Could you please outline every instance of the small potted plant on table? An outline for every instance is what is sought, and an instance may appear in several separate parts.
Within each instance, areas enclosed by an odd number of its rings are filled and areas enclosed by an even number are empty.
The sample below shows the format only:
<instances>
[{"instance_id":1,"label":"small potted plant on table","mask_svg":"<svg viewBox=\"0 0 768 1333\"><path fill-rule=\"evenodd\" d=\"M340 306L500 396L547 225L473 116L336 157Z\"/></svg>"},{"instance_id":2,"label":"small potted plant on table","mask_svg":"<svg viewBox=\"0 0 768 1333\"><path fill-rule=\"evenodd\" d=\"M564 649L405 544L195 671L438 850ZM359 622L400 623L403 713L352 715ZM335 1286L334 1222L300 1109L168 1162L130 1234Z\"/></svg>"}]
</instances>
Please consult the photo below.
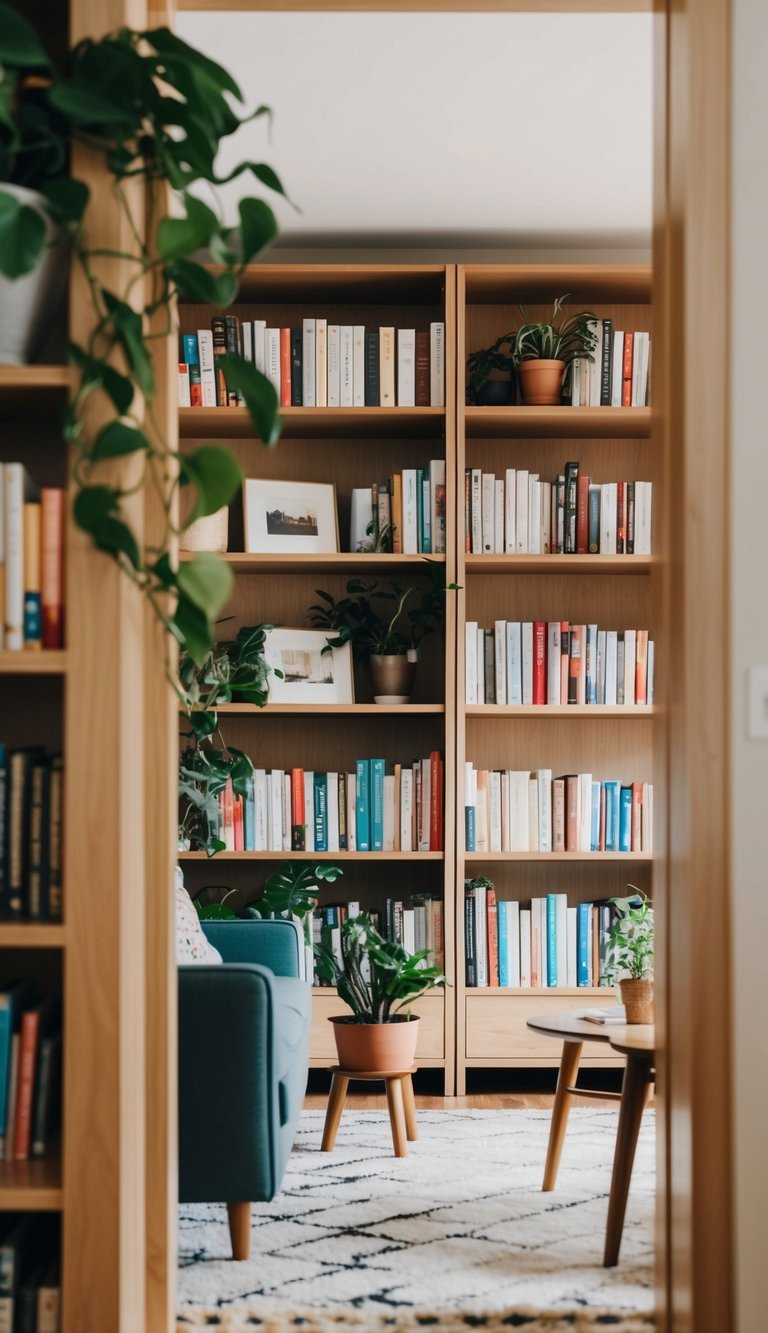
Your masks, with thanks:
<instances>
[{"instance_id":1,"label":"small potted plant on table","mask_svg":"<svg viewBox=\"0 0 768 1333\"><path fill-rule=\"evenodd\" d=\"M476 350L469 355L467 362L467 387L466 396L468 405L501 406L513 403L515 395L515 364L513 354L516 335L512 332L501 336L488 348Z\"/></svg>"},{"instance_id":2,"label":"small potted plant on table","mask_svg":"<svg viewBox=\"0 0 768 1333\"><path fill-rule=\"evenodd\" d=\"M647 896L630 884L634 896L610 899L618 912L609 932L606 953L606 980L609 985L619 984L628 1024L649 1024L654 1022L653 972L654 942L654 915L652 906Z\"/></svg>"},{"instance_id":3,"label":"small potted plant on table","mask_svg":"<svg viewBox=\"0 0 768 1333\"><path fill-rule=\"evenodd\" d=\"M427 950L410 955L398 944L382 937L365 913L344 921L341 930L341 962L323 945L314 946L318 976L336 987L338 995L349 1007L351 1014L331 1017L341 1069L365 1072L395 1073L410 1069L414 1060L420 1019L403 1009L427 991L446 986L446 979L439 967L427 964Z\"/></svg>"},{"instance_id":4,"label":"small potted plant on table","mask_svg":"<svg viewBox=\"0 0 768 1333\"><path fill-rule=\"evenodd\" d=\"M550 322L528 322L525 310L520 307L525 322L517 332L513 354L520 378L525 402L529 405L557 405L560 401L561 386L566 368L576 359L593 361L598 339L590 323L596 317L590 312L583 312L566 318L561 312L567 297L563 296L555 299Z\"/></svg>"}]
</instances>

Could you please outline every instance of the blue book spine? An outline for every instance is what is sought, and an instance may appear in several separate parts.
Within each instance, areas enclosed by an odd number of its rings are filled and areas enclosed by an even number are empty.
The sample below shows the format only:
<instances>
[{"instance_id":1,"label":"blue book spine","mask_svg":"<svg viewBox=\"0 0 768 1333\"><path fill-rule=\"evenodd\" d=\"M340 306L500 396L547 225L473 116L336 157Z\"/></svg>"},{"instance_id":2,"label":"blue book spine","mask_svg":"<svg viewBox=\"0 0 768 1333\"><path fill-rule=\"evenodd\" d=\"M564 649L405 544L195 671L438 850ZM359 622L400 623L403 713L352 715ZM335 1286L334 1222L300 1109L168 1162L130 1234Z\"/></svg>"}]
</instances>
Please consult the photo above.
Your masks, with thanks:
<instances>
[{"instance_id":1,"label":"blue book spine","mask_svg":"<svg viewBox=\"0 0 768 1333\"><path fill-rule=\"evenodd\" d=\"M601 495L600 486L590 484L588 494L588 545L589 553L596 554L600 552L600 511Z\"/></svg>"},{"instance_id":2,"label":"blue book spine","mask_svg":"<svg viewBox=\"0 0 768 1333\"><path fill-rule=\"evenodd\" d=\"M327 838L327 775L323 772L314 772L314 798L315 852L328 851Z\"/></svg>"},{"instance_id":3,"label":"blue book spine","mask_svg":"<svg viewBox=\"0 0 768 1333\"><path fill-rule=\"evenodd\" d=\"M420 467L416 472L417 514L417 549L421 554L424 550L423 492L423 484L424 470Z\"/></svg>"},{"instance_id":4,"label":"blue book spine","mask_svg":"<svg viewBox=\"0 0 768 1333\"><path fill-rule=\"evenodd\" d=\"M370 810L369 773L370 766L368 760L356 760L356 846L358 851L371 851Z\"/></svg>"},{"instance_id":5,"label":"blue book spine","mask_svg":"<svg viewBox=\"0 0 768 1333\"><path fill-rule=\"evenodd\" d=\"M422 492L423 536L421 548L422 553L426 554L430 554L432 550L431 521L431 488L428 475L425 475L422 482Z\"/></svg>"},{"instance_id":6,"label":"blue book spine","mask_svg":"<svg viewBox=\"0 0 768 1333\"><path fill-rule=\"evenodd\" d=\"M42 624L41 595L39 591L25 590L23 604L23 636L25 645L40 645L42 641Z\"/></svg>"},{"instance_id":7,"label":"blue book spine","mask_svg":"<svg viewBox=\"0 0 768 1333\"><path fill-rule=\"evenodd\" d=\"M384 788L385 766L385 759L373 758L370 760L371 804L371 850L378 851L383 851Z\"/></svg>"},{"instance_id":8,"label":"blue book spine","mask_svg":"<svg viewBox=\"0 0 768 1333\"><path fill-rule=\"evenodd\" d=\"M509 904L504 899L498 902L498 961L499 987L508 987L510 983L508 963L509 933L508 910Z\"/></svg>"},{"instance_id":9,"label":"blue book spine","mask_svg":"<svg viewBox=\"0 0 768 1333\"><path fill-rule=\"evenodd\" d=\"M609 780L604 783L606 792L605 831L605 851L618 851L619 807L619 799L620 785L617 781Z\"/></svg>"},{"instance_id":10,"label":"blue book spine","mask_svg":"<svg viewBox=\"0 0 768 1333\"><path fill-rule=\"evenodd\" d=\"M195 365L199 366L199 350L197 334L185 334L183 337L183 350L184 360L187 365Z\"/></svg>"},{"instance_id":11,"label":"blue book spine","mask_svg":"<svg viewBox=\"0 0 768 1333\"><path fill-rule=\"evenodd\" d=\"M559 983L557 965L557 930L556 926L557 908L557 898L555 894L548 894L546 900L547 955L547 987L557 987Z\"/></svg>"},{"instance_id":12,"label":"blue book spine","mask_svg":"<svg viewBox=\"0 0 768 1333\"><path fill-rule=\"evenodd\" d=\"M601 785L600 781L596 781L591 784L591 809L590 832L590 850L594 852L599 850L600 826L600 807Z\"/></svg>"},{"instance_id":13,"label":"blue book spine","mask_svg":"<svg viewBox=\"0 0 768 1333\"><path fill-rule=\"evenodd\" d=\"M586 702L590 705L597 705L597 625L587 625L586 659Z\"/></svg>"},{"instance_id":14,"label":"blue book spine","mask_svg":"<svg viewBox=\"0 0 768 1333\"><path fill-rule=\"evenodd\" d=\"M246 790L244 806L244 849L248 851L255 851L255 803L254 782L252 777L246 780Z\"/></svg>"},{"instance_id":15,"label":"blue book spine","mask_svg":"<svg viewBox=\"0 0 768 1333\"><path fill-rule=\"evenodd\" d=\"M590 982L589 973L589 935L591 924L591 903L579 903L577 910L577 985L581 987L589 986Z\"/></svg>"},{"instance_id":16,"label":"blue book spine","mask_svg":"<svg viewBox=\"0 0 768 1333\"><path fill-rule=\"evenodd\" d=\"M473 804L472 806L465 806L465 845L467 853L476 851L476 808Z\"/></svg>"},{"instance_id":17,"label":"blue book spine","mask_svg":"<svg viewBox=\"0 0 768 1333\"><path fill-rule=\"evenodd\" d=\"M620 791L619 838L618 851L627 852L631 850L632 799L632 787L622 787Z\"/></svg>"}]
</instances>

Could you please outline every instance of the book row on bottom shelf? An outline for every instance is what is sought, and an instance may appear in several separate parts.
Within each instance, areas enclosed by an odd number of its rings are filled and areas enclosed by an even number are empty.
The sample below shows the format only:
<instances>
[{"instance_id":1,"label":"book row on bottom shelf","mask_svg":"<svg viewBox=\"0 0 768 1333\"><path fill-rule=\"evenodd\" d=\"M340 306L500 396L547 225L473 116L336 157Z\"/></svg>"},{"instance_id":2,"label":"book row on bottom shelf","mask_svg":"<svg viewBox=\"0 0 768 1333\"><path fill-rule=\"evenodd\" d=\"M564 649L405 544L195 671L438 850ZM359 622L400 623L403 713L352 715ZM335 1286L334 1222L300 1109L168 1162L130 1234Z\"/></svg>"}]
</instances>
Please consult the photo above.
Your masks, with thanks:
<instances>
[{"instance_id":1,"label":"book row on bottom shelf","mask_svg":"<svg viewBox=\"0 0 768 1333\"><path fill-rule=\"evenodd\" d=\"M46 754L44 746L10 749L0 741L0 920L60 921L62 916L62 842L63 764L61 756Z\"/></svg>"},{"instance_id":2,"label":"book row on bottom shelf","mask_svg":"<svg viewBox=\"0 0 768 1333\"><path fill-rule=\"evenodd\" d=\"M0 1328L6 1333L59 1333L61 1325L60 1228L58 1218L50 1215L20 1214L5 1214L0 1225Z\"/></svg>"},{"instance_id":3,"label":"book row on bottom shelf","mask_svg":"<svg viewBox=\"0 0 768 1333\"><path fill-rule=\"evenodd\" d=\"M384 938L400 945L409 954L428 950L426 962L445 968L444 937L444 909L441 895L426 893L414 893L410 897L386 898L383 909L366 909L366 914ZM342 964L341 929L344 921L360 915L360 902L350 901L345 903L325 904L316 908L312 917L312 944L323 947ZM315 971L314 985L330 985L321 979ZM366 955L364 967L371 966Z\"/></svg>"},{"instance_id":4,"label":"book row on bottom shelf","mask_svg":"<svg viewBox=\"0 0 768 1333\"><path fill-rule=\"evenodd\" d=\"M444 775L442 754L434 750L428 757L405 764L395 764L389 774L384 758L357 759L354 772L320 772L301 768L264 770L258 769L227 778L221 789L201 804L207 794L206 768L192 770L191 758L182 756L181 837L193 851L214 837L225 851L401 851L417 853L443 850Z\"/></svg>"},{"instance_id":5,"label":"book row on bottom shelf","mask_svg":"<svg viewBox=\"0 0 768 1333\"><path fill-rule=\"evenodd\" d=\"M567 621L507 621L499 619L488 630L474 621L466 621L465 660L466 704L635 706L653 704L655 648L647 629L605 630L594 624L577 624Z\"/></svg>"},{"instance_id":6,"label":"book row on bottom shelf","mask_svg":"<svg viewBox=\"0 0 768 1333\"><path fill-rule=\"evenodd\" d=\"M552 770L477 770L470 761L465 766L465 848L467 852L639 852L651 854L653 843L653 785L643 781L625 782L618 779L595 780L590 772L553 777Z\"/></svg>"},{"instance_id":7,"label":"book row on bottom shelf","mask_svg":"<svg viewBox=\"0 0 768 1333\"><path fill-rule=\"evenodd\" d=\"M15 982L0 988L0 1159L20 1161L45 1157L49 1153L53 1136L60 1122L62 1037L61 1004L57 995L40 998L37 983L30 979Z\"/></svg>"},{"instance_id":8,"label":"book row on bottom shelf","mask_svg":"<svg viewBox=\"0 0 768 1333\"><path fill-rule=\"evenodd\" d=\"M610 901L582 902L570 907L565 893L551 893L530 899L530 906L524 906L518 901L498 899L492 882L483 876L464 881L464 906L465 979L468 988L504 987L517 988L593 987L608 984L606 950L611 925L616 915L615 908Z\"/></svg>"}]
</instances>

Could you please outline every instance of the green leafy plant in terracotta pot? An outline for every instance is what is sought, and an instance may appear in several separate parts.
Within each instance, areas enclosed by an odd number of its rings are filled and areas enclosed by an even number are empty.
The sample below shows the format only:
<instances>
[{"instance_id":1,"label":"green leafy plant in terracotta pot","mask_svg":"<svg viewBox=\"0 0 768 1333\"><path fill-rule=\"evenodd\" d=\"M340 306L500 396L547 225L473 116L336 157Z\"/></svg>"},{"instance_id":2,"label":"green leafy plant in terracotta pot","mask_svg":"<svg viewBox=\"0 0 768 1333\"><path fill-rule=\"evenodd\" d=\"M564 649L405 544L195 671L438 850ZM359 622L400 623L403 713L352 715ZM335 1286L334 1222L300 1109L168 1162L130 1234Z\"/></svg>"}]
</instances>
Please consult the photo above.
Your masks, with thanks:
<instances>
[{"instance_id":1,"label":"green leafy plant in terracotta pot","mask_svg":"<svg viewBox=\"0 0 768 1333\"><path fill-rule=\"evenodd\" d=\"M550 322L529 322L524 309L520 306L524 322L516 333L513 355L520 379L525 403L529 405L557 405L560 401L561 387L565 370L576 358L593 362L598 338L590 324L595 316L589 311L566 317L562 310L568 296L555 298Z\"/></svg>"},{"instance_id":2,"label":"green leafy plant in terracotta pot","mask_svg":"<svg viewBox=\"0 0 768 1333\"><path fill-rule=\"evenodd\" d=\"M514 403L515 394L515 363L513 353L516 335L512 332L500 336L490 347L473 351L467 359L467 376L466 399L468 405L497 406Z\"/></svg>"},{"instance_id":3,"label":"green leafy plant in terracotta pot","mask_svg":"<svg viewBox=\"0 0 768 1333\"><path fill-rule=\"evenodd\" d=\"M611 898L617 914L610 930L605 952L605 978L608 985L619 985L628 1024L648 1024L654 1021L653 969L654 951L654 913L649 898L630 884L633 896Z\"/></svg>"},{"instance_id":4,"label":"green leafy plant in terracotta pot","mask_svg":"<svg viewBox=\"0 0 768 1333\"><path fill-rule=\"evenodd\" d=\"M325 590L315 590L322 603L309 607L309 620L314 626L327 631L328 651L350 643L358 663L370 665L375 703L408 703L413 688L420 644L426 636L434 632L443 622L446 590L442 566L428 561L432 575L431 584L404 586L397 582L364 582L358 579L349 580L346 585L346 595L337 599ZM448 587L454 591L458 585L452 584Z\"/></svg>"},{"instance_id":5,"label":"green leafy plant in terracotta pot","mask_svg":"<svg viewBox=\"0 0 768 1333\"><path fill-rule=\"evenodd\" d=\"M335 986L339 996L349 1007L351 1014L331 1017L340 1067L367 1072L395 1072L411 1069L418 1039L419 1021L408 1006L429 990L446 987L446 979L440 968L428 964L426 950L410 955L399 945L382 937L366 913L345 920L341 928L341 962L326 947L315 945L316 967L322 979Z\"/></svg>"}]
</instances>

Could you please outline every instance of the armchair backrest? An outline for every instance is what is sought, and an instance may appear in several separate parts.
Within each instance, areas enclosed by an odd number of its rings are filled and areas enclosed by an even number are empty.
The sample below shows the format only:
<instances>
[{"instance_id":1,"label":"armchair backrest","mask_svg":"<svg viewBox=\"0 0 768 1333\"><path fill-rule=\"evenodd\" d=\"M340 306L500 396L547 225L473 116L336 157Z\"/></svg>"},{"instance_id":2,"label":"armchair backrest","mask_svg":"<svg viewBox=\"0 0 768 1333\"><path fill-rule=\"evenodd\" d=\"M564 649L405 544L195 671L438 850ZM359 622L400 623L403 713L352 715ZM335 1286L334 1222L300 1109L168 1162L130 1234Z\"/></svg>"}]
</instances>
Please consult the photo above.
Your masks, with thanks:
<instances>
[{"instance_id":1,"label":"armchair backrest","mask_svg":"<svg viewBox=\"0 0 768 1333\"><path fill-rule=\"evenodd\" d=\"M225 963L255 963L267 967L277 976L305 977L305 942L298 922L279 918L264 920L202 921L206 936L220 953Z\"/></svg>"}]
</instances>

